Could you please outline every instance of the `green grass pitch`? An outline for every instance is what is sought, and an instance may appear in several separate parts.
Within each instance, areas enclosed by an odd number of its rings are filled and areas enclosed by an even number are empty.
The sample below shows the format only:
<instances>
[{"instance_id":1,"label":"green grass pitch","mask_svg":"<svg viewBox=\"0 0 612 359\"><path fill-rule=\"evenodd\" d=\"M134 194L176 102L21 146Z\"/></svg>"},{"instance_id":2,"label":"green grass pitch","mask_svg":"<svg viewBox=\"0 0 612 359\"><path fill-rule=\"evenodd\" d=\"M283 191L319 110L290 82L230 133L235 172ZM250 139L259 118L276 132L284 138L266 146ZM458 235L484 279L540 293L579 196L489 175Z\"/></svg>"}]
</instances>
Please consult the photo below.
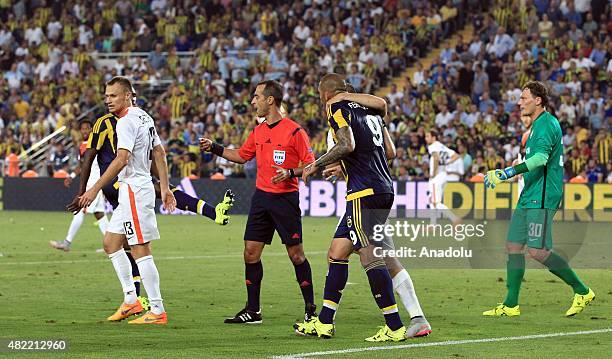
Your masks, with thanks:
<instances>
[{"instance_id":1,"label":"green grass pitch","mask_svg":"<svg viewBox=\"0 0 612 359\"><path fill-rule=\"evenodd\" d=\"M383 319L371 295L367 280L355 256L351 261L349 279L336 320L336 337L330 340L299 337L294 334L290 325L303 317L303 304L292 266L280 241L276 238L263 254L264 276L262 291L263 324L258 326L225 325L222 320L241 309L246 299L243 276L242 239L246 217L234 216L229 226L221 227L200 216L157 216L162 239L153 243L153 251L160 274L162 292L169 318L168 326L129 326L127 322L109 323L104 319L113 312L122 300L121 289L111 264L104 254L94 252L101 247L101 235L93 223L95 218L87 217L69 253L59 252L48 247L48 240L63 240L71 219L70 214L62 213L0 211L0 339L68 339L70 348L64 355L75 357L135 357L198 357L249 358L369 347L364 337L374 334ZM521 294L522 316L515 318L482 318L481 312L495 305L505 295L505 270L409 269L425 312L434 329L430 337L403 342L398 345L592 330L612 327L612 271L591 269L577 271L597 293L597 300L579 316L568 319L563 316L572 299L571 290L545 270L528 270ZM482 357L591 358L608 356L612 349L612 332L597 334L486 343L474 343L339 354L327 357L371 358L444 357L467 358ZM317 304L320 306L326 270L326 251L337 222L335 218L304 218L305 250L312 266ZM52 357L58 353L37 353L25 357ZM399 303L405 324L410 319ZM395 342L376 346L396 346ZM0 355L15 355L0 350Z\"/></svg>"}]
</instances>

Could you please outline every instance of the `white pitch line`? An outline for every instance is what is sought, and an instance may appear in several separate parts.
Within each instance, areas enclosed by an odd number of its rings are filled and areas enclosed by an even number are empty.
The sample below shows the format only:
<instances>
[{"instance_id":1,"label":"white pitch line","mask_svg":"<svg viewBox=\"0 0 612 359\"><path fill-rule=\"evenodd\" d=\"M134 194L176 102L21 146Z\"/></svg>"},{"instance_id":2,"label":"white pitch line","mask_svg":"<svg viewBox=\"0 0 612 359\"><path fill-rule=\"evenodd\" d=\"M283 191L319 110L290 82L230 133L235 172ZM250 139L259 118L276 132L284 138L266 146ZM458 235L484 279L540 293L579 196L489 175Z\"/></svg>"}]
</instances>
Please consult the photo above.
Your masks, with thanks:
<instances>
[{"instance_id":1,"label":"white pitch line","mask_svg":"<svg viewBox=\"0 0 612 359\"><path fill-rule=\"evenodd\" d=\"M520 336L508 337L489 338L466 340L457 340L438 342L385 346L354 348L339 350L324 351L296 354L292 354L277 356L272 356L273 359L294 359L330 355L345 354L361 352L387 350L405 349L416 348L442 346L447 346L467 344L484 343L499 342L508 341L527 340L545 338L570 336L596 334L612 332L612 328L605 329L571 332L566 332L542 334Z\"/></svg>"},{"instance_id":2,"label":"white pitch line","mask_svg":"<svg viewBox=\"0 0 612 359\"><path fill-rule=\"evenodd\" d=\"M34 265L57 264L89 263L104 262L108 262L107 257L102 259L94 259L72 260L61 260L39 261L32 261L20 262L16 261L6 262L0 262L0 266L3 265ZM163 260L185 260L208 259L238 258L244 257L242 253L238 254L229 254L209 255L187 256L154 257L156 261ZM270 256L278 257L287 256L287 252L275 252L265 253L264 251L263 257ZM308 252L307 255L318 255L327 253L327 251L317 251L313 252Z\"/></svg>"}]
</instances>

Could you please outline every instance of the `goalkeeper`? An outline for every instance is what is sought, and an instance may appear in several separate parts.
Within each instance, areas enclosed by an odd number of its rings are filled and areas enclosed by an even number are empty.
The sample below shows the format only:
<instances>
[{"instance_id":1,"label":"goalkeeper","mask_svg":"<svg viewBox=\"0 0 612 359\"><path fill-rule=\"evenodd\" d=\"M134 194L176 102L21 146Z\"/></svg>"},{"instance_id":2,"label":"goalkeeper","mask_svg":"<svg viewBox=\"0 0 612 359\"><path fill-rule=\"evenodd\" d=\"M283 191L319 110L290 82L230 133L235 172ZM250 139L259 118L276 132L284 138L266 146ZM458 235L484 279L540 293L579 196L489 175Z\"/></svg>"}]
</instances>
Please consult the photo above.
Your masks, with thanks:
<instances>
[{"instance_id":1,"label":"goalkeeper","mask_svg":"<svg viewBox=\"0 0 612 359\"><path fill-rule=\"evenodd\" d=\"M573 304L564 314L569 317L580 313L595 297L594 292L582 282L578 276L570 267L567 261L552 250L552 221L561 201L563 192L563 155L562 132L558 120L546 110L548 103L547 89L541 82L531 81L524 86L518 103L522 116L529 116L533 123L525 147L525 161L508 168L488 171L485 177L485 187L493 189L501 182L506 181L519 174L523 174L525 184L512 217L508 233L506 247L508 253L507 272L507 295L503 302L493 309L483 312L483 316L520 316L518 300L521 283L525 272L525 256L523 252L525 245L530 256L547 267L550 271L572 287L574 294Z\"/></svg>"}]
</instances>

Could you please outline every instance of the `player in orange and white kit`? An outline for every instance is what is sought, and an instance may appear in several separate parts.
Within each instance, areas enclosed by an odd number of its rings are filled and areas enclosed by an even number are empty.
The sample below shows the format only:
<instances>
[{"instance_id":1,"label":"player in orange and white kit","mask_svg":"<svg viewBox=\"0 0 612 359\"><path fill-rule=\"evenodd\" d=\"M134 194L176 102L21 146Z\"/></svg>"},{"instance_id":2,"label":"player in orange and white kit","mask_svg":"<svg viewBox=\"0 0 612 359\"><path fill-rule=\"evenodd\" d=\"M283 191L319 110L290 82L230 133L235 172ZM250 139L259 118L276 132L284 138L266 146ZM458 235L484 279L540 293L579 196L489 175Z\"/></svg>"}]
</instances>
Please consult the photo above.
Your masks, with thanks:
<instances>
[{"instance_id":1,"label":"player in orange and white kit","mask_svg":"<svg viewBox=\"0 0 612 359\"><path fill-rule=\"evenodd\" d=\"M138 267L150 304L150 310L144 315L128 323L131 324L167 324L167 317L161 294L159 274L152 256L150 242L160 238L155 213L155 190L151 176L151 168L153 161L159 173L161 197L164 207L170 212L176 208L176 201L169 187L168 172L165 151L157 134L154 121L145 111L132 105L133 88L131 83L126 77L116 76L106 84L105 101L109 111L121 119L117 123L117 155L97 182L79 198L79 207L89 206L103 187L109 184L118 176L119 190L117 207L114 211L104 238L104 249L112 263L123 289L124 297L123 302L116 312L107 319L111 321L118 321L142 312L143 308L137 299L135 286L133 282L131 265L123 246L126 239Z\"/></svg>"},{"instance_id":2,"label":"player in orange and white kit","mask_svg":"<svg viewBox=\"0 0 612 359\"><path fill-rule=\"evenodd\" d=\"M87 207L77 212L73 217L65 240L61 241L50 241L50 246L56 249L65 251L66 252L70 251L72 242L83 223L86 213L92 213L98 222L98 227L104 236L105 231L106 232L109 222L105 214L105 210L106 200L100 191L93 202ZM83 120L80 124L80 131L84 139L79 148L79 155L81 158L87 147L87 142L92 130L92 123L87 120ZM87 185L87 189L91 188L96 181L100 178L100 170L97 162L95 159L92 167L90 176ZM71 178L65 181L66 187L70 186Z\"/></svg>"},{"instance_id":3,"label":"player in orange and white kit","mask_svg":"<svg viewBox=\"0 0 612 359\"><path fill-rule=\"evenodd\" d=\"M437 210L443 210L442 214L451 220L454 224L458 224L460 220L442 201L444 189L448 181L446 166L454 162L460 158L458 154L444 145L439 140L439 134L437 130L431 129L425 134L425 140L428 146L428 151L430 155L430 170L428 186L429 198L431 214L431 223L435 224L437 217Z\"/></svg>"}]
</instances>

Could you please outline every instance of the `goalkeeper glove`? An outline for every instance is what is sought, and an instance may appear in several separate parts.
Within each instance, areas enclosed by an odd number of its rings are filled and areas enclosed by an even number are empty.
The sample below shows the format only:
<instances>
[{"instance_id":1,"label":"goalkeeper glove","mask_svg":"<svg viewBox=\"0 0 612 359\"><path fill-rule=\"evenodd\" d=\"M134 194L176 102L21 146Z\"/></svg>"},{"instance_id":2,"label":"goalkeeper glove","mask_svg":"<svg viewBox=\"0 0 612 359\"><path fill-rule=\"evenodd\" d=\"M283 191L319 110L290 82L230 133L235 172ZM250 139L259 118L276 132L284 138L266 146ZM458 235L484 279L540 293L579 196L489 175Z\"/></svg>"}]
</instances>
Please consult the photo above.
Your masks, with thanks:
<instances>
[{"instance_id":1,"label":"goalkeeper glove","mask_svg":"<svg viewBox=\"0 0 612 359\"><path fill-rule=\"evenodd\" d=\"M512 167L508 167L504 169L497 169L489 171L487 173L484 180L485 188L489 188L493 189L500 183L509 179L513 177L517 174L515 169Z\"/></svg>"}]
</instances>

